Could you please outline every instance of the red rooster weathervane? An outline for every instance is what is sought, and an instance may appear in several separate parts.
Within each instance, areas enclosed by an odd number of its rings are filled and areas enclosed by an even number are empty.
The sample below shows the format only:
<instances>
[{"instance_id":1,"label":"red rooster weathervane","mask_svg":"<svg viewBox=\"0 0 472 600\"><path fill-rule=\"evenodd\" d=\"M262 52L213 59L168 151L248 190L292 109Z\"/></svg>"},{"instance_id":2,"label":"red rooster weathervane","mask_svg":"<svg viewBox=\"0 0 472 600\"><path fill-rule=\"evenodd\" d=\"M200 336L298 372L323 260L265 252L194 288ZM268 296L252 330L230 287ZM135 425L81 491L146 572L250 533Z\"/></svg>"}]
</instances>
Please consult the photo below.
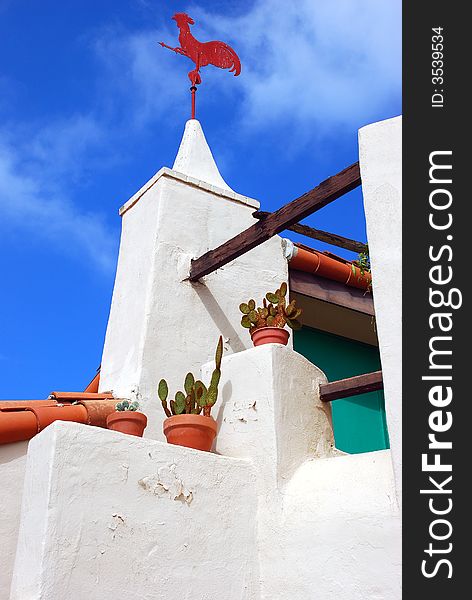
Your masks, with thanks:
<instances>
[{"instance_id":1,"label":"red rooster weathervane","mask_svg":"<svg viewBox=\"0 0 472 600\"><path fill-rule=\"evenodd\" d=\"M195 69L190 71L188 75L192 85L190 89L192 94L192 113L191 118L195 120L195 93L197 89L197 85L201 84L200 68L210 64L223 69L228 69L237 77L241 71L241 65L240 60L236 53L230 46L223 42L219 41L200 42L190 33L190 25L194 25L194 21L190 16L185 13L177 13L172 18L176 23L179 29L179 37L180 47L172 48L163 42L159 42L162 47L167 48L192 60L195 64Z\"/></svg>"}]
</instances>

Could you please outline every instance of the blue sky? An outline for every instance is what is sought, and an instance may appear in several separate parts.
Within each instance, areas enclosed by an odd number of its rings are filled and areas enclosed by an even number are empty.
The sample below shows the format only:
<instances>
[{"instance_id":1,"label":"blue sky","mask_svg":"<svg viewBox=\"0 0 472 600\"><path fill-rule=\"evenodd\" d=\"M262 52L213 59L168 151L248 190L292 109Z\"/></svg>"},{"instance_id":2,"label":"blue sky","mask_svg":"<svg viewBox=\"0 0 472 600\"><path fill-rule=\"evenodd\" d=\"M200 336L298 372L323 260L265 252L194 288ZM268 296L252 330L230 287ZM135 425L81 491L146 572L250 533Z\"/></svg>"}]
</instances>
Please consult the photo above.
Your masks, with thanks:
<instances>
[{"instance_id":1,"label":"blue sky","mask_svg":"<svg viewBox=\"0 0 472 600\"><path fill-rule=\"evenodd\" d=\"M52 1L0 0L0 254L2 279L0 341L0 398L43 398L53 390L74 391L84 389L100 362L112 291L121 225L116 210L162 166L172 166L189 110L187 73L191 63L158 46L157 41L178 45L173 13L186 11L197 21L192 33L201 40L222 39L236 48L244 67L240 78L210 67L202 70L203 84L198 91L198 115L223 177L235 191L260 199L263 210L274 210L358 159L357 128L401 113L401 0L301 0L291 3L280 0L239 0L188 2L148 0ZM361 196L357 190L306 220L308 224L360 240L366 240ZM304 238L318 248L329 248Z\"/></svg>"}]
</instances>

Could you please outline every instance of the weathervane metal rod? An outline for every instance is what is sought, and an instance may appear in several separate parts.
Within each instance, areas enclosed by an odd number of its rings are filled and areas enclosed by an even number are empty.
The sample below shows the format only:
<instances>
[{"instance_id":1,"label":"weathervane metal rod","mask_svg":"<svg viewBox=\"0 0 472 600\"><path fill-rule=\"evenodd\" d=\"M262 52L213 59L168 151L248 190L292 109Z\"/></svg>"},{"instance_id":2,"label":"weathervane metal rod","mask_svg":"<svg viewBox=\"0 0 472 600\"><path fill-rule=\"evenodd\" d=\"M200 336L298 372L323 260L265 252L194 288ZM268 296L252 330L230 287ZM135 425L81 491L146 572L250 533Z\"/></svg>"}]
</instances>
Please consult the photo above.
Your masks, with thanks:
<instances>
[{"instance_id":1,"label":"weathervane metal rod","mask_svg":"<svg viewBox=\"0 0 472 600\"><path fill-rule=\"evenodd\" d=\"M196 95L197 87L192 85L190 89L191 93L191 119L196 119Z\"/></svg>"}]
</instances>

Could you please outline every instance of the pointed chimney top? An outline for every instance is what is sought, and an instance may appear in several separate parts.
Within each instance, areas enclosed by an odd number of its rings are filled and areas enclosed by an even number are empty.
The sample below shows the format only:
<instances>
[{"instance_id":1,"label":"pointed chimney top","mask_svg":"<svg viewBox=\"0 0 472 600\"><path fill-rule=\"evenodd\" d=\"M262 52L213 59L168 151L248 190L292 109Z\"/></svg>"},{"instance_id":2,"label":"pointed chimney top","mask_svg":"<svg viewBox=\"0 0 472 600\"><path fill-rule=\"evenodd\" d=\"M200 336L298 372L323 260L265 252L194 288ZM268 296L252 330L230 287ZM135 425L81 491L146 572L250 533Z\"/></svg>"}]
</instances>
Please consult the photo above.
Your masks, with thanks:
<instances>
[{"instance_id":1,"label":"pointed chimney top","mask_svg":"<svg viewBox=\"0 0 472 600\"><path fill-rule=\"evenodd\" d=\"M186 124L184 134L173 167L174 170L197 179L226 190L233 191L226 183L220 174L203 132L200 122L195 119L189 119Z\"/></svg>"}]
</instances>

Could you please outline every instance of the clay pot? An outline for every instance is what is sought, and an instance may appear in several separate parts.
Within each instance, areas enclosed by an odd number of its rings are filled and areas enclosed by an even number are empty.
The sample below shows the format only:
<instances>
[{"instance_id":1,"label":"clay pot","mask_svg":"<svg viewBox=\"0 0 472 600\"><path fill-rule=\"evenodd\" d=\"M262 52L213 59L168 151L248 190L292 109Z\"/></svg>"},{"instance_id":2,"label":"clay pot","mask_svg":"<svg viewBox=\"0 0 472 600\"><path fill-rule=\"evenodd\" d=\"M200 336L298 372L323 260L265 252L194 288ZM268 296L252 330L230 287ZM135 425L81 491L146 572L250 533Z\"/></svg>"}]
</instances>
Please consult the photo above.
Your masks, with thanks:
<instances>
[{"instance_id":1,"label":"clay pot","mask_svg":"<svg viewBox=\"0 0 472 600\"><path fill-rule=\"evenodd\" d=\"M255 346L272 343L276 343L284 345L287 345L290 334L287 330L277 327L260 327L254 331L251 335L254 347Z\"/></svg>"},{"instance_id":2,"label":"clay pot","mask_svg":"<svg viewBox=\"0 0 472 600\"><path fill-rule=\"evenodd\" d=\"M182 414L169 417L163 422L163 430L169 444L179 445L204 451L210 451L217 432L217 425L215 420L211 417L201 415L187 414Z\"/></svg>"},{"instance_id":3,"label":"clay pot","mask_svg":"<svg viewBox=\"0 0 472 600\"><path fill-rule=\"evenodd\" d=\"M135 411L116 411L108 415L106 422L107 422L107 429L139 437L143 437L143 432L147 425L147 417L143 413Z\"/></svg>"}]
</instances>

